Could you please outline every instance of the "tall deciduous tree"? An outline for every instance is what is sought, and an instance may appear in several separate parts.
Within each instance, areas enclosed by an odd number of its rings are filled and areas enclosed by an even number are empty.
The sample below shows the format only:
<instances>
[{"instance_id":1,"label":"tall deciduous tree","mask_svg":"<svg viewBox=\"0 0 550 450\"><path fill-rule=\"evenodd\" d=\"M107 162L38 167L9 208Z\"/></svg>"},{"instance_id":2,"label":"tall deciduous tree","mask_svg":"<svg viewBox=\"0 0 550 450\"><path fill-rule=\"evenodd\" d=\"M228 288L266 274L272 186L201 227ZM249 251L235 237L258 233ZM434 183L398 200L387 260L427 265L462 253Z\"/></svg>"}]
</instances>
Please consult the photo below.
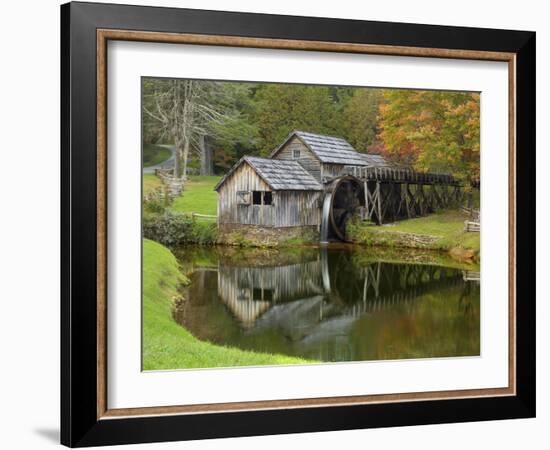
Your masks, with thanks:
<instances>
[{"instance_id":1,"label":"tall deciduous tree","mask_svg":"<svg viewBox=\"0 0 550 450\"><path fill-rule=\"evenodd\" d=\"M347 102L342 112L343 121L342 122L343 133L355 149L361 152L367 152L367 148L376 143L378 131L378 119L379 109L383 99L382 89L361 88L359 89L354 89L353 94Z\"/></svg>"},{"instance_id":2,"label":"tall deciduous tree","mask_svg":"<svg viewBox=\"0 0 550 450\"><path fill-rule=\"evenodd\" d=\"M175 151L174 176L179 178L186 174L189 152L193 137L200 133L200 115L211 113L207 105L203 108L207 96L203 85L195 80L177 79L169 80L153 80L152 92L148 95L151 97L145 99L143 107L144 113L158 122L163 136L167 135L175 143ZM148 105L154 106L149 110Z\"/></svg>"},{"instance_id":3,"label":"tall deciduous tree","mask_svg":"<svg viewBox=\"0 0 550 450\"><path fill-rule=\"evenodd\" d=\"M449 172L463 179L474 179L479 177L480 124L480 108L479 93L402 90L384 90L384 102L380 108L380 136L389 153L396 161L413 165L416 169L440 172Z\"/></svg>"},{"instance_id":4,"label":"tall deciduous tree","mask_svg":"<svg viewBox=\"0 0 550 450\"><path fill-rule=\"evenodd\" d=\"M216 84L216 88L211 90L215 94L212 100L212 104L219 111L223 112L222 120L211 120L206 124L207 134L204 141L204 152L201 152L201 161L206 163L201 165L201 173L212 172L212 165L216 159L214 153L219 154L218 161L231 161L228 168L241 156L238 151L246 153L254 152L257 141L257 128L254 117L254 104L253 97L256 84L248 83L225 82Z\"/></svg>"},{"instance_id":5,"label":"tall deciduous tree","mask_svg":"<svg viewBox=\"0 0 550 450\"><path fill-rule=\"evenodd\" d=\"M328 87L320 86L293 85L283 84L267 84L261 86L256 93L257 107L256 117L258 128L260 154L267 155L281 143L291 131L297 129L316 133L333 134L337 132L337 119L333 97Z\"/></svg>"},{"instance_id":6,"label":"tall deciduous tree","mask_svg":"<svg viewBox=\"0 0 550 450\"><path fill-rule=\"evenodd\" d=\"M176 150L174 169L174 175L180 177L187 173L187 164L190 151L196 153L201 161L201 172L211 172L210 166L212 162L212 140L217 139L223 142L237 142L243 139L248 139L252 134L250 126L243 122L239 108L240 96L246 96L246 86L242 84L197 80L179 79L159 80L148 80L144 87L144 97L143 110L146 116L156 122L157 129L144 123L144 130L151 130L159 136L174 142Z\"/></svg>"}]
</instances>

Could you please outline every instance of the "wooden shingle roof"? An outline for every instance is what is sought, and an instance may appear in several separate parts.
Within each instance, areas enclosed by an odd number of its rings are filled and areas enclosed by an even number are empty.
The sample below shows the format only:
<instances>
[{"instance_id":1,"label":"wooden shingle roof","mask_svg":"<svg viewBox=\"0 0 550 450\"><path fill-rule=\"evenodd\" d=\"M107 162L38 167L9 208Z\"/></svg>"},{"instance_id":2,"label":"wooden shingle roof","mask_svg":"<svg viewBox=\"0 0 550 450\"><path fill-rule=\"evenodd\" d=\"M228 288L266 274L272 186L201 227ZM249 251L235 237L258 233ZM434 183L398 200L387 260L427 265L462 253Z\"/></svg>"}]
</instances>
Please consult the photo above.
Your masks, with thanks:
<instances>
[{"instance_id":1,"label":"wooden shingle roof","mask_svg":"<svg viewBox=\"0 0 550 450\"><path fill-rule=\"evenodd\" d=\"M222 185L241 164L248 163L255 171L270 187L273 191L287 190L321 191L323 188L321 184L296 161L290 160L280 160L263 158L259 157L245 156L238 162L233 167L213 189L218 190Z\"/></svg>"},{"instance_id":2,"label":"wooden shingle roof","mask_svg":"<svg viewBox=\"0 0 550 450\"><path fill-rule=\"evenodd\" d=\"M387 162L383 156L374 154L360 154L361 156L366 162L369 167L388 167L390 166Z\"/></svg>"},{"instance_id":3,"label":"wooden shingle roof","mask_svg":"<svg viewBox=\"0 0 550 450\"><path fill-rule=\"evenodd\" d=\"M384 158L377 155L366 155L358 152L344 139L339 137L317 134L301 131L293 131L285 140L282 145L272 152L271 157L274 157L286 144L291 138L295 136L304 143L319 160L323 163L362 166L368 166L372 164L379 166L382 162L386 165ZM377 156L372 161L365 157L368 156Z\"/></svg>"}]
</instances>

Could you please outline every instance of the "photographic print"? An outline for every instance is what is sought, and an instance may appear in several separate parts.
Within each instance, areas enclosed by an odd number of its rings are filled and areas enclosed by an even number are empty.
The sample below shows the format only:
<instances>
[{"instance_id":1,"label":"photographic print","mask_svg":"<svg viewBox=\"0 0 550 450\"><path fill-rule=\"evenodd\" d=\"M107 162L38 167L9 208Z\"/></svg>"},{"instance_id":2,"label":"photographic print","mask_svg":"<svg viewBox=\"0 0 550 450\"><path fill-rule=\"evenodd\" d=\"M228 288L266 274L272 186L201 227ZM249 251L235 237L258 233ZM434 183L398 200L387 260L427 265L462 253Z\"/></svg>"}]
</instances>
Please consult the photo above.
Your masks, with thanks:
<instances>
[{"instance_id":1,"label":"photographic print","mask_svg":"<svg viewBox=\"0 0 550 450\"><path fill-rule=\"evenodd\" d=\"M71 2L61 7L61 207L61 442L70 446L107 445L535 417L535 267L535 181L535 36L534 32L196 10Z\"/></svg>"},{"instance_id":2,"label":"photographic print","mask_svg":"<svg viewBox=\"0 0 550 450\"><path fill-rule=\"evenodd\" d=\"M155 370L472 356L480 355L480 93L463 92L156 78L142 78L143 230L143 370Z\"/></svg>"}]
</instances>

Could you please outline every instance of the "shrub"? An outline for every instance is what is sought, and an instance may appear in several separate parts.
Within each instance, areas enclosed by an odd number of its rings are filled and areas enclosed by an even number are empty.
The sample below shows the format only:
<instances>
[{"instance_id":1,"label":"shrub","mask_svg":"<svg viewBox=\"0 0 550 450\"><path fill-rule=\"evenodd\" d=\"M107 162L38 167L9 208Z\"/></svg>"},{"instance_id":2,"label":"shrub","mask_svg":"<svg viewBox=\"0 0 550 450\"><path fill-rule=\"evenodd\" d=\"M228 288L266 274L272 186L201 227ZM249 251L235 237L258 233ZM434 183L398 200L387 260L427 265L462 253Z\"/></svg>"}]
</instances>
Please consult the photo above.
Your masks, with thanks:
<instances>
[{"instance_id":1,"label":"shrub","mask_svg":"<svg viewBox=\"0 0 550 450\"><path fill-rule=\"evenodd\" d=\"M353 219L348 221L346 225L346 237L349 241L359 243L366 245L374 245L374 240L370 232L373 224L369 222Z\"/></svg>"},{"instance_id":2,"label":"shrub","mask_svg":"<svg viewBox=\"0 0 550 450\"><path fill-rule=\"evenodd\" d=\"M198 222L194 222L190 215L178 213L174 213L166 209L163 214L144 214L143 221L143 237L149 239L156 241L166 246L172 247L184 244L189 244L193 243L206 245L207 244L215 244L217 236L217 227L215 223Z\"/></svg>"},{"instance_id":3,"label":"shrub","mask_svg":"<svg viewBox=\"0 0 550 450\"><path fill-rule=\"evenodd\" d=\"M197 244L206 245L217 244L217 224L209 222L195 222L192 226L192 231L191 242Z\"/></svg>"},{"instance_id":4,"label":"shrub","mask_svg":"<svg viewBox=\"0 0 550 450\"><path fill-rule=\"evenodd\" d=\"M172 198L167 194L166 189L157 188L144 196L143 204L143 208L145 213L153 213L160 214L164 213L166 209L172 202Z\"/></svg>"}]
</instances>

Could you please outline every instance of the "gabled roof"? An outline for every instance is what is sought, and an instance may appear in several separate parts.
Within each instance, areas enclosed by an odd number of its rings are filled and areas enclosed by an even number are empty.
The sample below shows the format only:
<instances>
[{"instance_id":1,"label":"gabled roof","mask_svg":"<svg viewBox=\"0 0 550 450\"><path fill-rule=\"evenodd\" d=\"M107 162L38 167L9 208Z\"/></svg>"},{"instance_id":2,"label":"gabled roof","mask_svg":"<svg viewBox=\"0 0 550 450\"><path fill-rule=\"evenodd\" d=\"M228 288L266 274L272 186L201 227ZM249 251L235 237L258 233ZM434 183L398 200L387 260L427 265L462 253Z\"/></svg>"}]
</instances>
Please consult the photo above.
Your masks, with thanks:
<instances>
[{"instance_id":1,"label":"gabled roof","mask_svg":"<svg viewBox=\"0 0 550 450\"><path fill-rule=\"evenodd\" d=\"M388 167L390 166L387 162L383 156L374 154L364 154L360 153L361 157L366 161L369 167Z\"/></svg>"},{"instance_id":2,"label":"gabled roof","mask_svg":"<svg viewBox=\"0 0 550 450\"><path fill-rule=\"evenodd\" d=\"M245 156L238 161L213 189L217 191L238 167L244 163L248 163L255 171L269 186L273 191L284 190L294 190L321 191L323 188L321 184L295 160L277 160L257 157Z\"/></svg>"},{"instance_id":3,"label":"gabled roof","mask_svg":"<svg viewBox=\"0 0 550 450\"><path fill-rule=\"evenodd\" d=\"M291 138L295 136L302 141L321 162L326 163L348 165L365 166L370 164L363 158L364 155L356 151L345 139L338 137L316 134L300 131L293 131L281 145L273 151L270 157L274 157L286 144Z\"/></svg>"}]
</instances>

